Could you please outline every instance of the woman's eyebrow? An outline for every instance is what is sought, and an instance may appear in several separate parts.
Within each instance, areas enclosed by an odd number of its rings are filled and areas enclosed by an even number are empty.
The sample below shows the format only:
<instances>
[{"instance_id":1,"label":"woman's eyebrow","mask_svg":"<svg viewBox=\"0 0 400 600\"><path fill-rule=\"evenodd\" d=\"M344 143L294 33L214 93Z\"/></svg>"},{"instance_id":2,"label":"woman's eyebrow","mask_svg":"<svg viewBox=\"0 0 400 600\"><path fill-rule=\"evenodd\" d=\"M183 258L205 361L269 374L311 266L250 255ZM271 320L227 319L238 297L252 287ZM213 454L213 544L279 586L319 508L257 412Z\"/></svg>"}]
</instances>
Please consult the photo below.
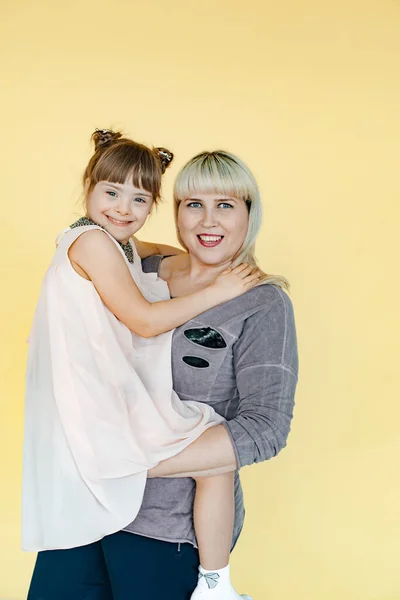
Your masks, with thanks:
<instances>
[{"instance_id":1,"label":"woman's eyebrow","mask_svg":"<svg viewBox=\"0 0 400 600\"><path fill-rule=\"evenodd\" d=\"M216 199L215 197L214 202L225 202L223 201L237 202L237 198L226 196L222 196L217 198ZM202 202L205 200L203 199L202 199L194 197L189 197L184 200L184 201L189 202L187 201L193 202L191 201Z\"/></svg>"},{"instance_id":2,"label":"woman's eyebrow","mask_svg":"<svg viewBox=\"0 0 400 600\"><path fill-rule=\"evenodd\" d=\"M223 197L219 197L214 200L215 203L228 202L237 203L238 199L233 197L227 196L221 196Z\"/></svg>"}]
</instances>

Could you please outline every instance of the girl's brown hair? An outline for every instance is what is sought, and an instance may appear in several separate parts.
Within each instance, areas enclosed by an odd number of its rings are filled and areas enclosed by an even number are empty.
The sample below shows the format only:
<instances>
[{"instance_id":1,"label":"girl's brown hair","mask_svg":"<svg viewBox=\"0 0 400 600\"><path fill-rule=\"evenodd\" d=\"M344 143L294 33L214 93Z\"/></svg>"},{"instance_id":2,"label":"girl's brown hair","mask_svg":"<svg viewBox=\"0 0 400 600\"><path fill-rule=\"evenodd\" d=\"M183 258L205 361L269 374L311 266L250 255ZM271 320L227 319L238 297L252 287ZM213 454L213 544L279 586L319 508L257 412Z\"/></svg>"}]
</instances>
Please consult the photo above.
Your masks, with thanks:
<instances>
[{"instance_id":1,"label":"girl's brown hair","mask_svg":"<svg viewBox=\"0 0 400 600\"><path fill-rule=\"evenodd\" d=\"M135 187L144 189L152 194L153 201L158 202L160 197L162 175L173 159L173 153L163 148L150 148L125 137L119 132L97 129L90 138L94 141L95 151L87 166L83 175L83 183L88 194L99 181L106 181L123 184L129 177Z\"/></svg>"}]
</instances>

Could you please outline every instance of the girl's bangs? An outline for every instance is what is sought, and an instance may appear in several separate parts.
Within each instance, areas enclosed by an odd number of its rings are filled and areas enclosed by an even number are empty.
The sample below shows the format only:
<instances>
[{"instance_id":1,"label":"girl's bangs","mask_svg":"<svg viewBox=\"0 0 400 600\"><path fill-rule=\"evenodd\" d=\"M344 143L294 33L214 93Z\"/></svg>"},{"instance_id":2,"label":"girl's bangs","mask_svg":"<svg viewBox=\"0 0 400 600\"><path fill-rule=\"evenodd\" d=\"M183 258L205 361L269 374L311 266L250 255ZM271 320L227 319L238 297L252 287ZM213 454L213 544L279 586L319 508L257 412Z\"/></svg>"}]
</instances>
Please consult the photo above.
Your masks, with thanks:
<instances>
[{"instance_id":1,"label":"girl's bangs","mask_svg":"<svg viewBox=\"0 0 400 600\"><path fill-rule=\"evenodd\" d=\"M159 197L161 184L161 168L157 161L157 159L150 151L145 148L137 147L129 145L116 145L103 155L98 161L93 171L91 179L94 185L100 181L107 181L122 184L130 180L133 186L143 189L152 194L154 200Z\"/></svg>"}]
</instances>

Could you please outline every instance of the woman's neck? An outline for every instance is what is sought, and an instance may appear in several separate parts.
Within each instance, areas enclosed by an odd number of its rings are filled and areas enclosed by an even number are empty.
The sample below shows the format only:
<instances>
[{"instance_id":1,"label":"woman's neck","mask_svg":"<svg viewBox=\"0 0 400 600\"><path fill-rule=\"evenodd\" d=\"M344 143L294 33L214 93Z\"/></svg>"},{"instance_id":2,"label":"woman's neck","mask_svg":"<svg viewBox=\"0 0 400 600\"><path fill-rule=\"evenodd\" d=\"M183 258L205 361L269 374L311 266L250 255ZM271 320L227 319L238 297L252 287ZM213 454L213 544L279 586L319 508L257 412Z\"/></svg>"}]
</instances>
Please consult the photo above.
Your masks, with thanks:
<instances>
[{"instance_id":1,"label":"woman's neck","mask_svg":"<svg viewBox=\"0 0 400 600\"><path fill-rule=\"evenodd\" d=\"M188 277L194 281L214 281L217 276L230 266L230 261L220 264L213 265L203 263L196 258L188 254L187 259L186 272Z\"/></svg>"},{"instance_id":2,"label":"woman's neck","mask_svg":"<svg viewBox=\"0 0 400 600\"><path fill-rule=\"evenodd\" d=\"M199 261L194 257L188 254L180 254L166 259L161 263L160 276L168 282L172 296L177 296L182 295L205 288L213 282L219 274L229 267L229 263L215 265L205 264Z\"/></svg>"}]
</instances>

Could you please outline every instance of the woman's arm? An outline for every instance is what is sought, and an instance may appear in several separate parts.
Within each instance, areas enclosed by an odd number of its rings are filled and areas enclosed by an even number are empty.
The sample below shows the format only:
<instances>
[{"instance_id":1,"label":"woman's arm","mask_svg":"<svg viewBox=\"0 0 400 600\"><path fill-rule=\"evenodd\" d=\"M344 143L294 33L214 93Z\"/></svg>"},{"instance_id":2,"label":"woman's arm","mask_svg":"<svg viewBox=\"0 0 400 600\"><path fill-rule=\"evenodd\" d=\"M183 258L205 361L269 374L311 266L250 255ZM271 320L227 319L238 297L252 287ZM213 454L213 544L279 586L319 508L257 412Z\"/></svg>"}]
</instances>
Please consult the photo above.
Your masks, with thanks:
<instances>
[{"instance_id":1,"label":"woman's arm","mask_svg":"<svg viewBox=\"0 0 400 600\"><path fill-rule=\"evenodd\" d=\"M219 275L214 283L200 291L178 298L152 303L148 302L143 296L134 281L124 259L116 245L105 232L95 228L81 234L71 246L69 252L70 262L80 275L85 274L92 282L104 303L113 314L132 331L143 337L151 337L175 328L214 306L233 298L252 288L258 281L258 272L254 272L250 267L241 265L228 273Z\"/></svg>"},{"instance_id":2,"label":"woman's arm","mask_svg":"<svg viewBox=\"0 0 400 600\"><path fill-rule=\"evenodd\" d=\"M135 246L140 257L142 259L152 255L166 255L170 256L185 253L185 251L179 248L173 246L162 244L158 244L142 241L138 239L134 236L133 239Z\"/></svg>"},{"instance_id":3,"label":"woman's arm","mask_svg":"<svg viewBox=\"0 0 400 600\"><path fill-rule=\"evenodd\" d=\"M236 417L208 430L180 454L161 463L149 472L149 477L173 477L211 475L270 459L278 454L285 446L289 433L293 410L298 368L296 333L292 305L288 295L274 287L269 290L274 299L261 310L247 319L242 333L233 348L236 380L240 399Z\"/></svg>"},{"instance_id":4,"label":"woman's arm","mask_svg":"<svg viewBox=\"0 0 400 600\"><path fill-rule=\"evenodd\" d=\"M149 478L160 477L189 477L215 475L236 470L237 466L235 453L231 438L224 425L217 425L207 430L194 442L187 447L179 454L160 463L148 472Z\"/></svg>"}]
</instances>

